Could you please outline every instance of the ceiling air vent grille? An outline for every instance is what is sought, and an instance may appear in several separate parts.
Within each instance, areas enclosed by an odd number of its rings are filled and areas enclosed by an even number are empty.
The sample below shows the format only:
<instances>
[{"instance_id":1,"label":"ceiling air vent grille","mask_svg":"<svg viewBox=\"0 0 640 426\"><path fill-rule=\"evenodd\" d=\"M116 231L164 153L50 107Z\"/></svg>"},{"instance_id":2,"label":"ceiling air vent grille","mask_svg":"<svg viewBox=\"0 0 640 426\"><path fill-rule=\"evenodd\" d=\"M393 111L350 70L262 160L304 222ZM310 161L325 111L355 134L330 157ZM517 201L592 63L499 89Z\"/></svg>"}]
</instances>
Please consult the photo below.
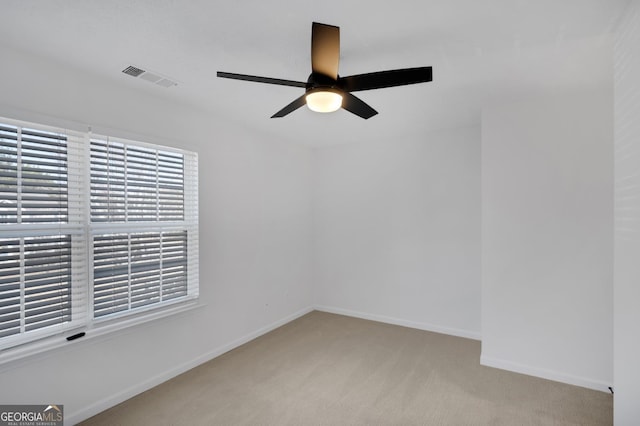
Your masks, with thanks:
<instances>
[{"instance_id":1,"label":"ceiling air vent grille","mask_svg":"<svg viewBox=\"0 0 640 426\"><path fill-rule=\"evenodd\" d=\"M139 68L132 65L128 65L122 72L128 75L135 77L139 77L144 80L166 88L176 86L178 83L171 79L154 72L144 70Z\"/></svg>"},{"instance_id":2,"label":"ceiling air vent grille","mask_svg":"<svg viewBox=\"0 0 640 426\"><path fill-rule=\"evenodd\" d=\"M134 77L137 77L146 71L143 70L138 68L131 65L127 67L121 72Z\"/></svg>"}]
</instances>

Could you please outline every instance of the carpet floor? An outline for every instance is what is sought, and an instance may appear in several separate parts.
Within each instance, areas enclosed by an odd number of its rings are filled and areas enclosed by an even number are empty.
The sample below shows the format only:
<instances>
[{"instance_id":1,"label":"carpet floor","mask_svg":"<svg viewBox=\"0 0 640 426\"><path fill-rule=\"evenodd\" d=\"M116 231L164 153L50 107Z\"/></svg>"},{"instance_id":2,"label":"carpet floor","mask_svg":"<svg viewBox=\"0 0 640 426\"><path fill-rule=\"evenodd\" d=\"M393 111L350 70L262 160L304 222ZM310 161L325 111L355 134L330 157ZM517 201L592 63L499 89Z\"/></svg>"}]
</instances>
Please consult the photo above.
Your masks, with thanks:
<instances>
[{"instance_id":1,"label":"carpet floor","mask_svg":"<svg viewBox=\"0 0 640 426\"><path fill-rule=\"evenodd\" d=\"M300 318L97 415L80 424L87 426L114 425L438 425L613 425L613 402L610 394L505 371L479 365L480 342L473 340L315 311Z\"/></svg>"}]
</instances>

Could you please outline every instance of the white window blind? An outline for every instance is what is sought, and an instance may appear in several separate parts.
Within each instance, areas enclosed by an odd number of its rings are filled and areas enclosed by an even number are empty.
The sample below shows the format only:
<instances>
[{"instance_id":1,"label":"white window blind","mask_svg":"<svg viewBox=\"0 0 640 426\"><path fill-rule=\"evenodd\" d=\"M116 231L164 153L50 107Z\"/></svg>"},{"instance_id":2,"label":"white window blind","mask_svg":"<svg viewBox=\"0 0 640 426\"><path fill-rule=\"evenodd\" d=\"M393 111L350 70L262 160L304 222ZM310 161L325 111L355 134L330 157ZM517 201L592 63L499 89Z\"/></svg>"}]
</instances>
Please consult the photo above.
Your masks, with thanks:
<instances>
[{"instance_id":1,"label":"white window blind","mask_svg":"<svg viewBox=\"0 0 640 426\"><path fill-rule=\"evenodd\" d=\"M86 322L86 243L82 235L83 189L82 168L78 166L84 157L83 140L80 134L42 126L37 129L2 120L0 124L0 348L26 342L82 325Z\"/></svg>"},{"instance_id":2,"label":"white window blind","mask_svg":"<svg viewBox=\"0 0 640 426\"><path fill-rule=\"evenodd\" d=\"M146 309L197 296L197 254L197 199L197 160L195 154L168 150L123 140L96 136L91 139L91 223L93 239L93 317L97 319Z\"/></svg>"},{"instance_id":3,"label":"white window blind","mask_svg":"<svg viewBox=\"0 0 640 426\"><path fill-rule=\"evenodd\" d=\"M2 243L3 251L1 255L4 265L2 276L6 283L2 306L7 308L6 318L0 331L2 336L26 332L56 324L71 322L71 240L69 235L59 235L57 236L29 237L21 239L5 239Z\"/></svg>"},{"instance_id":4,"label":"white window blind","mask_svg":"<svg viewBox=\"0 0 640 426\"><path fill-rule=\"evenodd\" d=\"M177 231L175 232L161 232L99 235L94 238L94 316L98 317L109 314L148 306L188 295L187 274L187 231Z\"/></svg>"},{"instance_id":5,"label":"white window blind","mask_svg":"<svg viewBox=\"0 0 640 426\"><path fill-rule=\"evenodd\" d=\"M38 125L0 118L0 350L79 328L90 328L94 321L121 317L196 298L198 294L198 210L197 154L181 150Z\"/></svg>"},{"instance_id":6,"label":"white window blind","mask_svg":"<svg viewBox=\"0 0 640 426\"><path fill-rule=\"evenodd\" d=\"M118 141L91 139L91 222L173 221L183 221L185 217L184 194L184 154L128 145Z\"/></svg>"},{"instance_id":7,"label":"white window blind","mask_svg":"<svg viewBox=\"0 0 640 426\"><path fill-rule=\"evenodd\" d=\"M4 223L52 223L65 222L67 218L67 139L66 135L4 125L0 127L2 164L2 210Z\"/></svg>"}]
</instances>

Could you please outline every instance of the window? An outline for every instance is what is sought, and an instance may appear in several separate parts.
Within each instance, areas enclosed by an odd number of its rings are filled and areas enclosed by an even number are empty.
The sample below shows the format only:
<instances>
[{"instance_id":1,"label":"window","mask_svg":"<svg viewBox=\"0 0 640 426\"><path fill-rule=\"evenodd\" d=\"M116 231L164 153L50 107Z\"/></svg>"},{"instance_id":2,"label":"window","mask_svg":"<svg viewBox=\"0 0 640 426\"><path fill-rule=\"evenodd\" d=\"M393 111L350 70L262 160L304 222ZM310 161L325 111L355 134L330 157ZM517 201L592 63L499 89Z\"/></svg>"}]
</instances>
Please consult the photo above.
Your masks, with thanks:
<instances>
[{"instance_id":1,"label":"window","mask_svg":"<svg viewBox=\"0 0 640 426\"><path fill-rule=\"evenodd\" d=\"M0 350L74 329L91 328L102 321L122 318L198 298L197 154L185 151L108 137L68 131L4 119L0 119Z\"/></svg>"},{"instance_id":2,"label":"window","mask_svg":"<svg viewBox=\"0 0 640 426\"><path fill-rule=\"evenodd\" d=\"M123 312L133 311L186 297L197 292L197 281L189 279L188 254L196 248L188 246L190 241L197 241L195 224L197 207L192 189L197 178L193 173L194 159L187 154L105 138L93 137L90 141L90 215L93 258L93 318L99 318Z\"/></svg>"}]
</instances>

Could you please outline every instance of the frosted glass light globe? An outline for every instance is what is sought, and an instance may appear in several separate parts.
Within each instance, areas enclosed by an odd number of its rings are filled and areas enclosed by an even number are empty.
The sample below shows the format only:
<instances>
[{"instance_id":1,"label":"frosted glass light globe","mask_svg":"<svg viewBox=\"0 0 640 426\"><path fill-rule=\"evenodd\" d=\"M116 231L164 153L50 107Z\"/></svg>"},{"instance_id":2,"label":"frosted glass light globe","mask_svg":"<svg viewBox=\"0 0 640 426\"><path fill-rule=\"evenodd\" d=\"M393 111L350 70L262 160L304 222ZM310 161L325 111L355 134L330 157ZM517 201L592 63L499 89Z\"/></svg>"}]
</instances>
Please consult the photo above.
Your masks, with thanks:
<instances>
[{"instance_id":1,"label":"frosted glass light globe","mask_svg":"<svg viewBox=\"0 0 640 426\"><path fill-rule=\"evenodd\" d=\"M305 97L308 108L312 111L326 113L333 112L341 108L342 102L342 95L334 91L322 90L315 91L310 91Z\"/></svg>"}]
</instances>

